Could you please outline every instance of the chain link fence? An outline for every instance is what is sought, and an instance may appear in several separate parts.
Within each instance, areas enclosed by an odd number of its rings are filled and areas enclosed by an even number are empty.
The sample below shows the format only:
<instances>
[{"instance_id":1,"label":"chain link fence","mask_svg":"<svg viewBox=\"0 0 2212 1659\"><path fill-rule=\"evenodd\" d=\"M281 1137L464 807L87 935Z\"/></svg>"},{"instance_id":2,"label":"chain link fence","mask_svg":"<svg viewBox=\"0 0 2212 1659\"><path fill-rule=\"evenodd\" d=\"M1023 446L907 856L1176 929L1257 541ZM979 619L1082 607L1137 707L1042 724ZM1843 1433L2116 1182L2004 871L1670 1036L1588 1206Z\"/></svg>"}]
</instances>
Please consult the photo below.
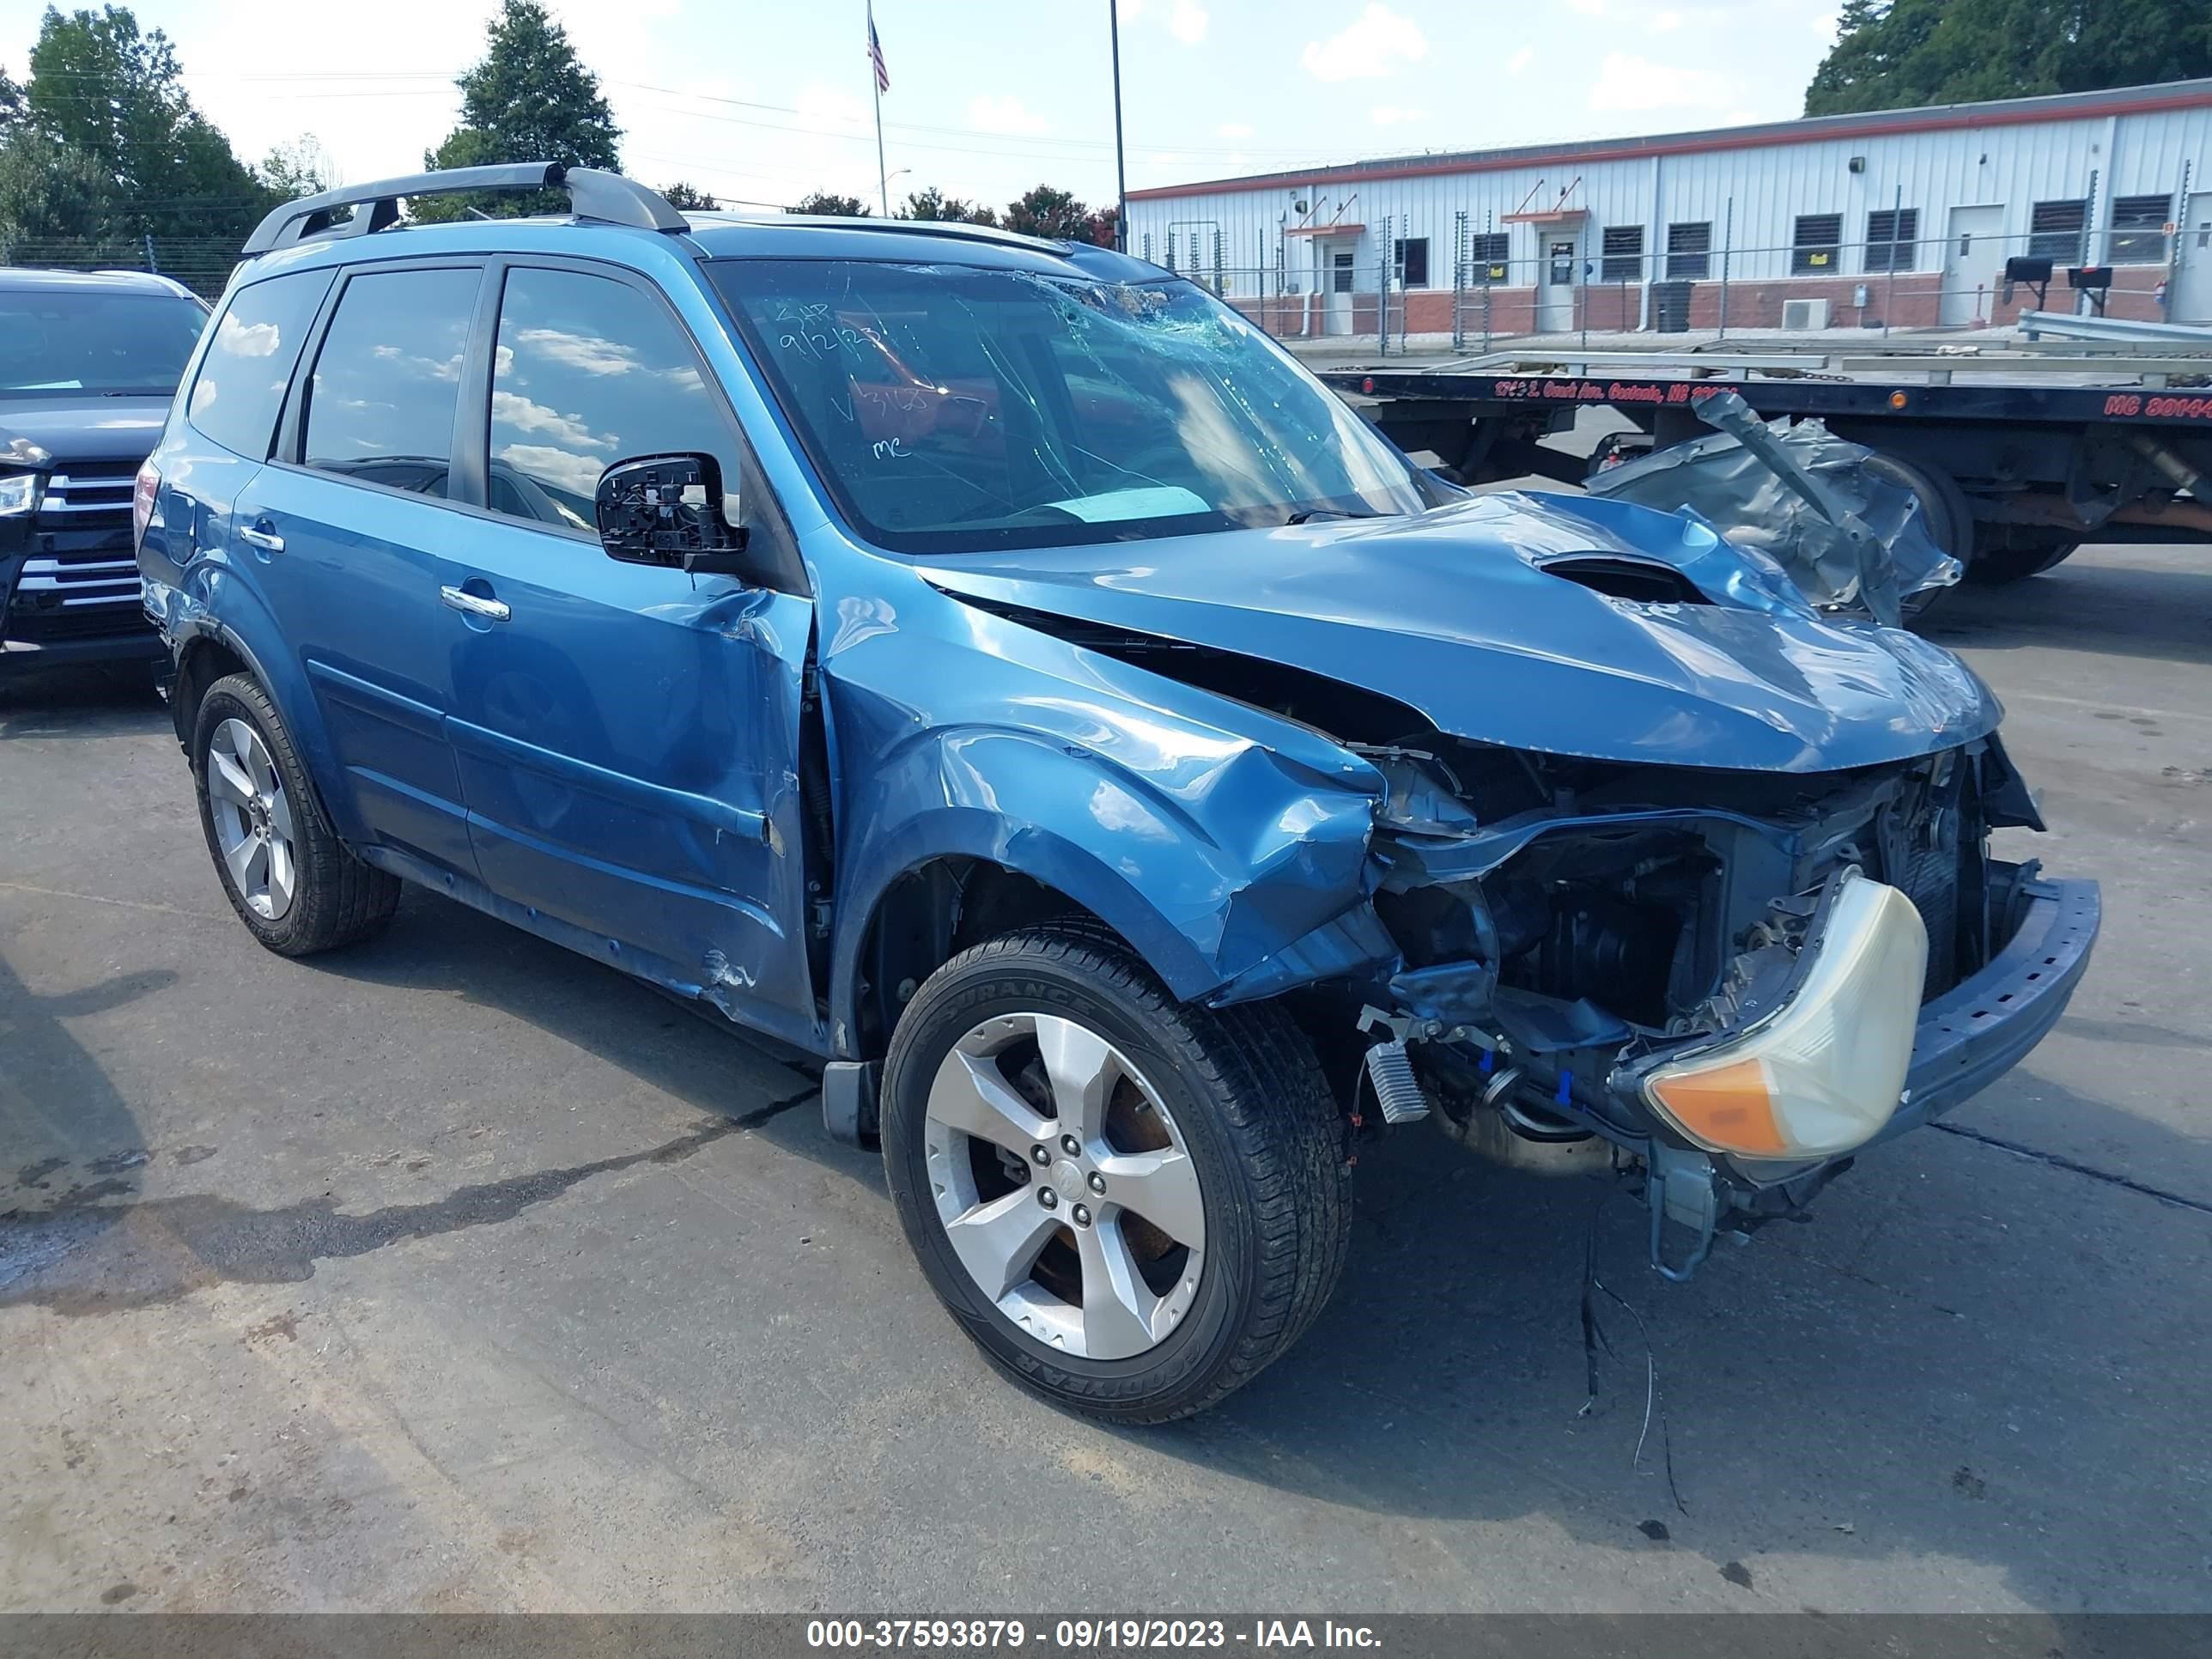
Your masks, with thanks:
<instances>
[{"instance_id":1,"label":"chain link fence","mask_svg":"<svg viewBox=\"0 0 2212 1659\"><path fill-rule=\"evenodd\" d=\"M1894 331L2004 327L2028 309L2098 313L2136 321L2212 320L2212 249L2160 224L2098 234L2080 225L2015 235L1995 234L1955 215L1953 234L1939 240L1919 235L1910 210L1894 216L1898 234L1888 240L1841 240L1828 226L1800 224L1801 240L1790 246L1737 246L1680 233L1664 252L1646 252L1643 234L1576 226L1539 235L1537 257L1509 257L1504 234L1461 235L1459 258L1434 266L1324 252L1310 257L1298 246L1272 267L1200 263L1181 272L1224 299L1274 337L1304 347L1391 355L1407 350L1486 351L1505 342L1556 340L1589 343L1634 335L1639 345L1798 336L1885 337ZM2100 241L2103 265L2085 264L2093 243Z\"/></svg>"}]
</instances>

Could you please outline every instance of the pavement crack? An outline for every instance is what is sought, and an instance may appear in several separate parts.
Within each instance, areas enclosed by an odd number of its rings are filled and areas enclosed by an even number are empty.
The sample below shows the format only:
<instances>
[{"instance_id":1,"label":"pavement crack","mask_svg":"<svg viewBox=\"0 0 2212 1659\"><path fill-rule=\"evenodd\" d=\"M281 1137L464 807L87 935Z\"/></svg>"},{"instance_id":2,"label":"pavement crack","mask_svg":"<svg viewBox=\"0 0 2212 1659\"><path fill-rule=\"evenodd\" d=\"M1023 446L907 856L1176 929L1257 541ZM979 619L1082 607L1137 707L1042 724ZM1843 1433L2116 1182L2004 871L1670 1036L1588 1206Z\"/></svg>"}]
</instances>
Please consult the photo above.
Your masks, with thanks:
<instances>
[{"instance_id":1,"label":"pavement crack","mask_svg":"<svg viewBox=\"0 0 2212 1659\"><path fill-rule=\"evenodd\" d=\"M812 1087L732 1118L717 1118L661 1146L459 1188L430 1202L387 1206L357 1216L342 1213L328 1196L276 1208L256 1208L210 1194L193 1194L118 1206L89 1205L0 1214L0 1306L33 1303L70 1316L112 1312L170 1302L222 1282L295 1283L312 1278L318 1261L356 1258L396 1243L506 1222L593 1177L640 1166L678 1164L714 1141L749 1131L817 1097Z\"/></svg>"},{"instance_id":2,"label":"pavement crack","mask_svg":"<svg viewBox=\"0 0 2212 1659\"><path fill-rule=\"evenodd\" d=\"M2034 1162L2075 1174L2180 1208L2212 1216L2212 1202L2191 1198L2121 1175L1982 1132L1938 1121L1928 1127Z\"/></svg>"}]
</instances>

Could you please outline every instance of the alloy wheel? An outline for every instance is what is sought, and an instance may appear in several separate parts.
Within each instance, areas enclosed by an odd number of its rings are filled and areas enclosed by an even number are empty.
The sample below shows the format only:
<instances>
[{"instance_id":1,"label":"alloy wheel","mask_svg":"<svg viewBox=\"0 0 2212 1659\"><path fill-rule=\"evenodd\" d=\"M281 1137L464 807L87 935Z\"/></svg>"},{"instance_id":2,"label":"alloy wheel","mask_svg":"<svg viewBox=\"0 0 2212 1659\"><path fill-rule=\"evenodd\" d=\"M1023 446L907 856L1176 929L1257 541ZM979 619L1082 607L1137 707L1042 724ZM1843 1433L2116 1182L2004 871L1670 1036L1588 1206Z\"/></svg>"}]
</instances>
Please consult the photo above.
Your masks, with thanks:
<instances>
[{"instance_id":1,"label":"alloy wheel","mask_svg":"<svg viewBox=\"0 0 2212 1659\"><path fill-rule=\"evenodd\" d=\"M258 916L272 921L282 919L291 907L297 886L296 840L291 805L266 744L248 722L234 718L222 720L211 734L206 769L209 798L221 854L241 898Z\"/></svg>"},{"instance_id":2,"label":"alloy wheel","mask_svg":"<svg viewBox=\"0 0 2212 1659\"><path fill-rule=\"evenodd\" d=\"M1196 1166L1158 1091L1112 1043L1079 1021L1042 1012L1012 1012L975 1025L949 1050L932 1080L923 1133L932 1195L955 1255L979 1289L1012 1323L1039 1341L1072 1357L1108 1361L1135 1358L1169 1337L1192 1304L1203 1272L1206 1224Z\"/></svg>"}]
</instances>

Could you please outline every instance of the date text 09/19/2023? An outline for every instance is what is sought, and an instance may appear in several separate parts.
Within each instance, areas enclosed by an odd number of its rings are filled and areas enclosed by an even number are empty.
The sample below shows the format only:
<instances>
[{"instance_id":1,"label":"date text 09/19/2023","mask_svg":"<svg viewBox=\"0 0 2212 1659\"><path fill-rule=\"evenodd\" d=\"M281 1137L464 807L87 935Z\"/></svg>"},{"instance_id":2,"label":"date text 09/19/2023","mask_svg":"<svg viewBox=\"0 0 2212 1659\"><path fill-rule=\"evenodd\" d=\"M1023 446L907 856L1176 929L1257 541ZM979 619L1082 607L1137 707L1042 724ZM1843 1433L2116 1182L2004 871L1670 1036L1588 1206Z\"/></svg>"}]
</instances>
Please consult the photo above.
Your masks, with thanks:
<instances>
[{"instance_id":1,"label":"date text 09/19/2023","mask_svg":"<svg viewBox=\"0 0 2212 1659\"><path fill-rule=\"evenodd\" d=\"M805 1627L809 1649L872 1649L989 1650L1048 1644L1058 1650L1086 1651L1226 1648L1234 1645L1260 1650L1316 1649L1376 1650L1381 1640L1370 1626L1327 1620L1256 1619L1242 1626L1221 1619L1060 1619L1049 1624L1002 1618L813 1620Z\"/></svg>"}]
</instances>

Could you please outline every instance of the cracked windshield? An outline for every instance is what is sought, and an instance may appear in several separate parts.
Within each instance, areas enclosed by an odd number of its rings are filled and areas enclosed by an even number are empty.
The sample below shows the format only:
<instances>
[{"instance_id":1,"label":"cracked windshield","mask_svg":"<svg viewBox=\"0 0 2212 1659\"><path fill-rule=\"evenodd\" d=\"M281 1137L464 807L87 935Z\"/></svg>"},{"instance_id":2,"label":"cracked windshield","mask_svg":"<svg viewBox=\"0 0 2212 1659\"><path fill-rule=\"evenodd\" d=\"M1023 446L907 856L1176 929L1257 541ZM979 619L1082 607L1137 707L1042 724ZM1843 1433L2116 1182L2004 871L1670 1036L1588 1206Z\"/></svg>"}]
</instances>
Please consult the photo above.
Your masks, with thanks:
<instances>
[{"instance_id":1,"label":"cracked windshield","mask_svg":"<svg viewBox=\"0 0 2212 1659\"><path fill-rule=\"evenodd\" d=\"M854 526L882 545L916 553L1127 539L1340 517L1414 513L1426 503L1408 465L1352 412L1218 302L1187 283L1095 283L973 267L848 261L743 260L710 265L812 460Z\"/></svg>"}]
</instances>

